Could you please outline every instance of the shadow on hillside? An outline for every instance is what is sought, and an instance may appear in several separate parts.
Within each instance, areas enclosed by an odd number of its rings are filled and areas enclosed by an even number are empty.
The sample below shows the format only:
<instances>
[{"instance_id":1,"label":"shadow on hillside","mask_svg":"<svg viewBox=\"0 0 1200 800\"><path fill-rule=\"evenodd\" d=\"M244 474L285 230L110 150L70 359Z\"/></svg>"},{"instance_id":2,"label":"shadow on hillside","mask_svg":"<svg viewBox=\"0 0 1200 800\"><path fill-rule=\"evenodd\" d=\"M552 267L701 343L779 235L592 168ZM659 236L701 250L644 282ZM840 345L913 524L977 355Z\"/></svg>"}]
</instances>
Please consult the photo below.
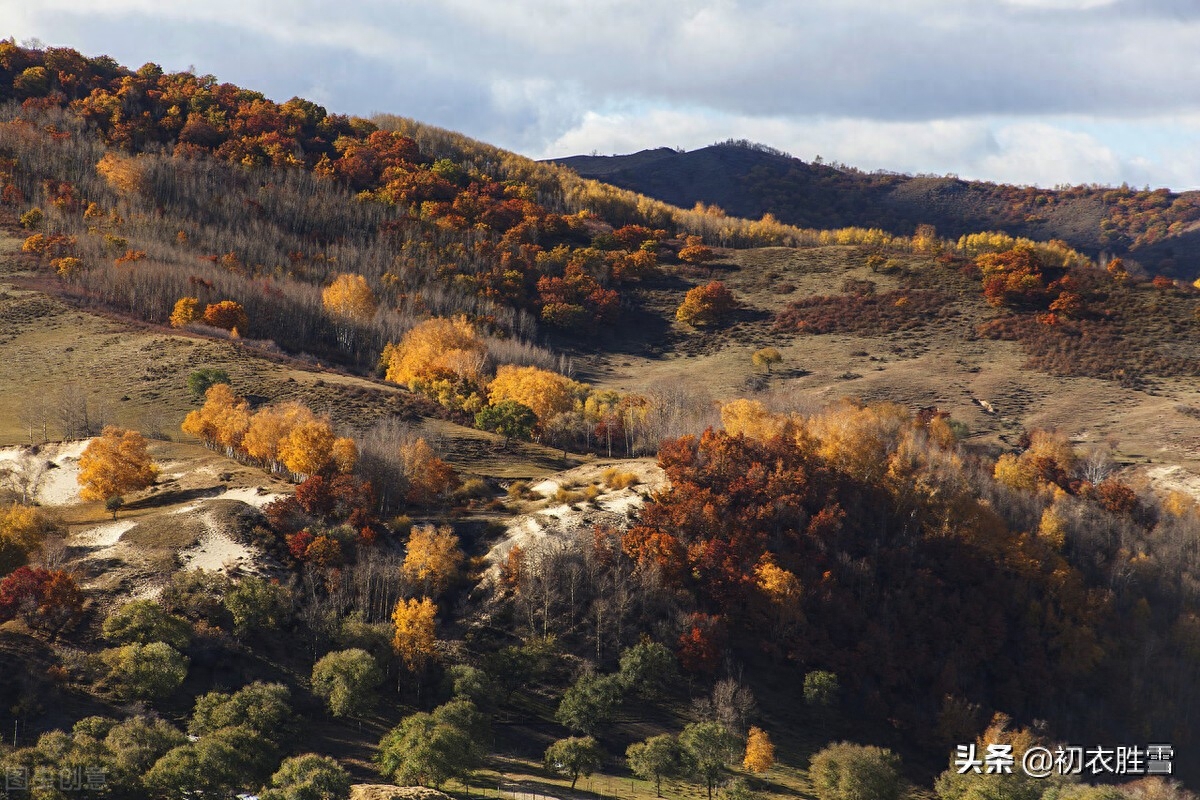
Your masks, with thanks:
<instances>
[{"instance_id":1,"label":"shadow on hillside","mask_svg":"<svg viewBox=\"0 0 1200 800\"><path fill-rule=\"evenodd\" d=\"M162 492L127 503L124 507L125 510L141 510L159 508L180 504L184 504L196 500L215 497L221 494L227 488L218 484L217 486L175 491Z\"/></svg>"}]
</instances>

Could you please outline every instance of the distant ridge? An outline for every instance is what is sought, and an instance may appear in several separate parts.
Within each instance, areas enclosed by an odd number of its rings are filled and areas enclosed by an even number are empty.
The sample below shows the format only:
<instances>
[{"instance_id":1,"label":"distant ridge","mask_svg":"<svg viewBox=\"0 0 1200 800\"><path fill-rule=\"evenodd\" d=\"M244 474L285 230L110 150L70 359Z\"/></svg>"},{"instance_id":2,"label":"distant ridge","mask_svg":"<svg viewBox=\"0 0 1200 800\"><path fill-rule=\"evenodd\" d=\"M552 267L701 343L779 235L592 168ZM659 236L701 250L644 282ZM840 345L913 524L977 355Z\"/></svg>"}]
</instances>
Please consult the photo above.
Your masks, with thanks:
<instances>
[{"instance_id":1,"label":"distant ridge","mask_svg":"<svg viewBox=\"0 0 1200 800\"><path fill-rule=\"evenodd\" d=\"M1037 240L1060 239L1095 258L1104 254L1125 256L1142 265L1149 272L1189 278L1200 276L1200 192L1173 193L1163 189L1151 191L1120 187L1085 186L1051 190L962 180L952 176L914 176L883 172L868 173L841 165L805 162L773 148L742 141L730 141L686 152L664 147L615 156L581 155L555 160L587 178L597 179L686 208L699 202L717 206L732 216L759 218L768 213L786 223L807 228L878 227L899 235L911 234L918 224L934 224L942 236L953 237L985 230L1000 230Z\"/></svg>"}]
</instances>

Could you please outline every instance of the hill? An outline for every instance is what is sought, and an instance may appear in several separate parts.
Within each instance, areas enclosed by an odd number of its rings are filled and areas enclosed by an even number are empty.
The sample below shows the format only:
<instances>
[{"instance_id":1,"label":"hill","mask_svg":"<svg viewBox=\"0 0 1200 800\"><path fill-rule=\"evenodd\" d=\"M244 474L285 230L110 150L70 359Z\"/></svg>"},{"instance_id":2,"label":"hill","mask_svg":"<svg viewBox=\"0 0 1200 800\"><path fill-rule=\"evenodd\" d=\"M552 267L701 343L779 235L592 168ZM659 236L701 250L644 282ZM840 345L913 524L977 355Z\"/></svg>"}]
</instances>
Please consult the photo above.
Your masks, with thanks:
<instances>
[{"instance_id":1,"label":"hill","mask_svg":"<svg viewBox=\"0 0 1200 800\"><path fill-rule=\"evenodd\" d=\"M1095 259L1105 252L1139 262L1147 272L1192 280L1200 275L1200 242L1196 228L1200 218L1200 193L1090 186L1043 189L962 180L952 176L912 176L885 172L867 173L845 165L806 162L765 146L731 141L687 152L661 148L627 155L566 157L555 161L586 176L687 208L699 203L717 206L732 216L757 219L768 213L786 224L819 230L848 227L881 228L897 235L909 235L921 224L935 225L940 235L955 238L977 231L1002 231L1036 240L1060 239Z\"/></svg>"},{"instance_id":2,"label":"hill","mask_svg":"<svg viewBox=\"0 0 1200 800\"><path fill-rule=\"evenodd\" d=\"M1101 266L1066 245L977 232L953 239L856 227L822 231L674 206L403 118L348 119L296 97L282 104L218 79L0 43L0 365L0 517L0 650L31 669L0 675L0 708L14 708L18 743L0 745L4 770L103 763L116 797L219 797L280 783L266 796L346 796L349 779L438 785L567 798L652 797L661 776L671 797L830 797L819 766L845 756L884 783L880 795L1095 796L1107 790L955 775L946 767L960 744L1172 742L1180 754L1174 775L1192 782L1200 589L1198 458L1200 289L1165 278L1148 281L1122 259ZM142 447L159 468L150 481L115 487ZM1188 795L1155 780L1119 789L1123 797ZM890 748L846 750L840 739Z\"/></svg>"}]
</instances>

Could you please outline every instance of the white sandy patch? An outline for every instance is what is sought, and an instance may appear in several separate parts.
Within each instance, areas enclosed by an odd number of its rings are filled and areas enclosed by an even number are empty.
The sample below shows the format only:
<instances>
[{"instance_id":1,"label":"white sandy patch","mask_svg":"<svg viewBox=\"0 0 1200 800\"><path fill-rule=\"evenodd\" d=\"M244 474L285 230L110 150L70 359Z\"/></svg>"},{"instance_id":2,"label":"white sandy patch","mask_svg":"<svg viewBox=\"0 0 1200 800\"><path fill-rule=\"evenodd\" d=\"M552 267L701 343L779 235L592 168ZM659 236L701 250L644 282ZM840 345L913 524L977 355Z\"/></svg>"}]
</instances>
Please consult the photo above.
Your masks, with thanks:
<instances>
[{"instance_id":1,"label":"white sandy patch","mask_svg":"<svg viewBox=\"0 0 1200 800\"><path fill-rule=\"evenodd\" d=\"M78 466L78 459L90 443L89 439L60 443L50 443L42 446L36 458L44 463L53 465L46 468L41 478L36 496L39 503L49 506L59 506L79 503ZM19 463L28 449L19 447L0 448L0 462Z\"/></svg>"},{"instance_id":2,"label":"white sandy patch","mask_svg":"<svg viewBox=\"0 0 1200 800\"><path fill-rule=\"evenodd\" d=\"M599 506L606 511L619 514L627 514L640 508L645 503L645 497L634 491L624 490L620 493L611 495L599 501Z\"/></svg>"},{"instance_id":3,"label":"white sandy patch","mask_svg":"<svg viewBox=\"0 0 1200 800\"><path fill-rule=\"evenodd\" d=\"M535 513L561 520L565 519L574 513L573 507L569 504L565 504L541 510Z\"/></svg>"},{"instance_id":4,"label":"white sandy patch","mask_svg":"<svg viewBox=\"0 0 1200 800\"><path fill-rule=\"evenodd\" d=\"M173 510L169 513L173 515L179 515L191 513L195 511L200 507L200 503L192 503Z\"/></svg>"},{"instance_id":5,"label":"white sandy patch","mask_svg":"<svg viewBox=\"0 0 1200 800\"><path fill-rule=\"evenodd\" d=\"M73 544L90 547L107 548L117 544L122 536L128 531L135 527L137 523L131 520L124 520L103 524L86 530L77 535Z\"/></svg>"},{"instance_id":6,"label":"white sandy patch","mask_svg":"<svg viewBox=\"0 0 1200 800\"><path fill-rule=\"evenodd\" d=\"M230 489L212 499L221 500L236 500L260 509L267 504L286 496L278 493L270 493L261 487L248 487L239 489Z\"/></svg>"},{"instance_id":7,"label":"white sandy patch","mask_svg":"<svg viewBox=\"0 0 1200 800\"><path fill-rule=\"evenodd\" d=\"M553 480L545 480L531 487L531 490L540 494L544 497L550 497L557 493L561 487L559 483Z\"/></svg>"},{"instance_id":8,"label":"white sandy patch","mask_svg":"<svg viewBox=\"0 0 1200 800\"><path fill-rule=\"evenodd\" d=\"M1147 469L1146 474L1151 483L1156 489L1168 491L1178 491L1189 495L1194 499L1200 502L1200 477L1180 466L1160 466Z\"/></svg>"},{"instance_id":9,"label":"white sandy patch","mask_svg":"<svg viewBox=\"0 0 1200 800\"><path fill-rule=\"evenodd\" d=\"M211 529L201 537L197 545L180 553L184 569L201 569L207 571L228 571L230 567L242 566L253 562L255 553L249 548L237 542L225 533Z\"/></svg>"}]
</instances>

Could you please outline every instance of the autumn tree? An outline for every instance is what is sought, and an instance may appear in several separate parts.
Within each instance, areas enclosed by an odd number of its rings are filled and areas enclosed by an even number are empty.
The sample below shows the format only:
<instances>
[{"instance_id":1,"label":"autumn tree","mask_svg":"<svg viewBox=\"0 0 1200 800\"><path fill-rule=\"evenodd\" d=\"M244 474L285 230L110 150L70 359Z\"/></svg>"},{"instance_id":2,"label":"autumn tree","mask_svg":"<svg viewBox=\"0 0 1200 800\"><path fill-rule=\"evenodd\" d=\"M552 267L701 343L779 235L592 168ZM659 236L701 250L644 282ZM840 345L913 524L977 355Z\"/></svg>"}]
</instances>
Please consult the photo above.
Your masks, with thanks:
<instances>
[{"instance_id":1,"label":"autumn tree","mask_svg":"<svg viewBox=\"0 0 1200 800\"><path fill-rule=\"evenodd\" d=\"M497 404L488 406L477 412L475 419L476 426L483 430L496 432L504 437L504 448L507 449L512 439L529 439L537 423L538 417L531 408L514 400L506 400Z\"/></svg>"},{"instance_id":2,"label":"autumn tree","mask_svg":"<svg viewBox=\"0 0 1200 800\"><path fill-rule=\"evenodd\" d=\"M777 349L770 347L766 347L755 351L752 355L752 361L755 366L762 367L769 374L771 371L771 365L782 362L782 356Z\"/></svg>"},{"instance_id":3,"label":"autumn tree","mask_svg":"<svg viewBox=\"0 0 1200 800\"><path fill-rule=\"evenodd\" d=\"M374 315L378 305L376 298L362 275L344 273L336 276L330 285L323 290L322 299L325 310L336 318L350 320L365 320Z\"/></svg>"},{"instance_id":4,"label":"autumn tree","mask_svg":"<svg viewBox=\"0 0 1200 800\"><path fill-rule=\"evenodd\" d=\"M0 507L0 575L4 575L25 564L29 554L35 550L51 535L63 532L61 525L42 508L14 503L5 508Z\"/></svg>"},{"instance_id":5,"label":"autumn tree","mask_svg":"<svg viewBox=\"0 0 1200 800\"><path fill-rule=\"evenodd\" d=\"M483 405L478 386L482 383L487 356L487 344L463 315L452 319L436 317L422 322L406 332L399 343L387 348L386 379L434 397L445 405L475 411Z\"/></svg>"},{"instance_id":6,"label":"autumn tree","mask_svg":"<svg viewBox=\"0 0 1200 800\"><path fill-rule=\"evenodd\" d=\"M183 432L198 438L209 446L218 448L230 456L243 445L243 441L251 425L251 417L247 401L236 396L227 382L214 382L204 391L205 403L200 409L189 412L181 427Z\"/></svg>"},{"instance_id":7,"label":"autumn tree","mask_svg":"<svg viewBox=\"0 0 1200 800\"><path fill-rule=\"evenodd\" d=\"M336 717L353 716L364 712L372 706L376 698L376 691L383 680L383 674L374 657L364 650L355 648L326 654L314 666L312 672L313 692L324 699L331 714Z\"/></svg>"},{"instance_id":8,"label":"autumn tree","mask_svg":"<svg viewBox=\"0 0 1200 800\"><path fill-rule=\"evenodd\" d=\"M679 777L683 772L685 757L677 738L669 734L661 734L629 745L626 751L626 758L630 769L637 777L654 783L656 796L662 797L661 787L664 778Z\"/></svg>"},{"instance_id":9,"label":"autumn tree","mask_svg":"<svg viewBox=\"0 0 1200 800\"><path fill-rule=\"evenodd\" d=\"M405 558L401 570L405 579L423 595L433 598L441 595L457 577L465 558L458 539L448 524L435 529L433 525L415 526L410 534Z\"/></svg>"},{"instance_id":10,"label":"autumn tree","mask_svg":"<svg viewBox=\"0 0 1200 800\"><path fill-rule=\"evenodd\" d=\"M242 444L247 454L275 471L282 469L282 460L280 454L281 443L289 437L293 429L302 424L312 422L317 419L306 406L296 401L287 401L259 409L250 419Z\"/></svg>"},{"instance_id":11,"label":"autumn tree","mask_svg":"<svg viewBox=\"0 0 1200 800\"><path fill-rule=\"evenodd\" d=\"M293 474L304 476L318 473L330 463L336 438L328 418L318 418L302 422L294 426L279 443L278 454L280 462Z\"/></svg>"},{"instance_id":12,"label":"autumn tree","mask_svg":"<svg viewBox=\"0 0 1200 800\"><path fill-rule=\"evenodd\" d=\"M749 730L744 758L742 764L744 769L753 772L765 772L773 766L775 759L775 749L768 734L760 728L752 726Z\"/></svg>"},{"instance_id":13,"label":"autumn tree","mask_svg":"<svg viewBox=\"0 0 1200 800\"><path fill-rule=\"evenodd\" d=\"M571 789L574 790L578 778L589 776L603 764L604 752L597 741L591 736L573 737L556 741L548 747L544 754L543 765L550 772L571 778Z\"/></svg>"},{"instance_id":14,"label":"autumn tree","mask_svg":"<svg viewBox=\"0 0 1200 800\"><path fill-rule=\"evenodd\" d=\"M232 331L244 332L248 325L248 317L242 305L232 300L224 300L217 303L207 305L202 316L202 322L211 327Z\"/></svg>"},{"instance_id":15,"label":"autumn tree","mask_svg":"<svg viewBox=\"0 0 1200 800\"><path fill-rule=\"evenodd\" d=\"M152 484L158 473L158 469L148 454L146 440L140 433L108 425L101 435L92 441L80 456L78 481L81 486L81 497L86 500L103 500L143 489Z\"/></svg>"},{"instance_id":16,"label":"autumn tree","mask_svg":"<svg viewBox=\"0 0 1200 800\"><path fill-rule=\"evenodd\" d=\"M198 309L199 299L195 297L182 297L175 304L169 318L170 325L174 328L183 328L199 319L201 315Z\"/></svg>"},{"instance_id":17,"label":"autumn tree","mask_svg":"<svg viewBox=\"0 0 1200 800\"><path fill-rule=\"evenodd\" d=\"M683 302L676 311L676 320L697 327L702 327L722 322L736 309L738 304L732 293L719 281L713 281L705 285L696 287L688 291Z\"/></svg>"},{"instance_id":18,"label":"autumn tree","mask_svg":"<svg viewBox=\"0 0 1200 800\"><path fill-rule=\"evenodd\" d=\"M82 614L83 595L73 577L65 571L20 566L0 582L0 623L20 616L31 628L46 631L55 635L77 622Z\"/></svg>"},{"instance_id":19,"label":"autumn tree","mask_svg":"<svg viewBox=\"0 0 1200 800\"><path fill-rule=\"evenodd\" d=\"M541 425L545 425L556 415L572 410L577 402L581 402L587 393L587 386L557 373L531 366L521 367L513 365L503 365L497 371L495 377L488 387L488 397L491 404L496 405L511 400L527 407L533 411Z\"/></svg>"},{"instance_id":20,"label":"autumn tree","mask_svg":"<svg viewBox=\"0 0 1200 800\"><path fill-rule=\"evenodd\" d=\"M410 504L422 506L435 504L448 491L458 485L458 478L452 467L439 457L423 437L399 446L399 455L403 465L403 476L406 488L405 498Z\"/></svg>"},{"instance_id":21,"label":"autumn tree","mask_svg":"<svg viewBox=\"0 0 1200 800\"><path fill-rule=\"evenodd\" d=\"M687 237L685 246L680 249L678 253L678 258L686 263L694 265L700 265L716 257L711 248L703 244L703 237L692 235Z\"/></svg>"},{"instance_id":22,"label":"autumn tree","mask_svg":"<svg viewBox=\"0 0 1200 800\"><path fill-rule=\"evenodd\" d=\"M375 295L362 275L343 273L335 277L332 283L322 291L323 308L337 322L337 335L340 343L347 348L353 347L354 325L367 322L375 315L378 305Z\"/></svg>"},{"instance_id":23,"label":"autumn tree","mask_svg":"<svg viewBox=\"0 0 1200 800\"><path fill-rule=\"evenodd\" d=\"M437 607L429 597L418 599L398 600L392 615L393 631L392 646L410 672L419 673L434 655L436 651L435 622Z\"/></svg>"}]
</instances>

